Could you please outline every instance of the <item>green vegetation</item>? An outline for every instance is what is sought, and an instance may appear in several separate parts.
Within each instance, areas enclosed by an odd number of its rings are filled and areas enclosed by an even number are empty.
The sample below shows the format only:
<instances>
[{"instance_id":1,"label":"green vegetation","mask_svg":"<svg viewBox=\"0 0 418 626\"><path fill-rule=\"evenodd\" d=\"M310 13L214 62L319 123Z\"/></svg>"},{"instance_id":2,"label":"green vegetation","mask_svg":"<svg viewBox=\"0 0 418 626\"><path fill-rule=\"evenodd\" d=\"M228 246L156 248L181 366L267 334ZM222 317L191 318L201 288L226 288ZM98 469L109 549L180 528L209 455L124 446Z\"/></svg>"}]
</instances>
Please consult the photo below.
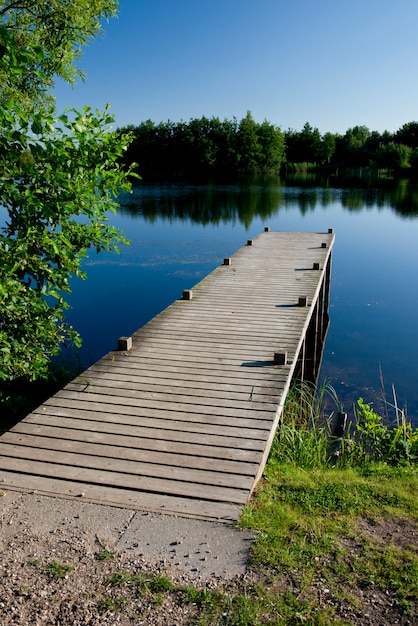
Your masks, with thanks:
<instances>
[{"instance_id":1,"label":"green vegetation","mask_svg":"<svg viewBox=\"0 0 418 626\"><path fill-rule=\"evenodd\" d=\"M88 44L102 31L101 20L115 17L119 3L115 0L72 0L71 2L59 0L19 0L19 2L0 2L0 98L1 108L10 103L18 105L20 111L27 108L33 111L33 105L44 106L45 101L54 102L49 93L57 76L72 84L85 74L76 67L76 62L80 59L84 45Z\"/></svg>"},{"instance_id":2,"label":"green vegetation","mask_svg":"<svg viewBox=\"0 0 418 626\"><path fill-rule=\"evenodd\" d=\"M137 162L141 174L147 180L211 178L225 179L241 176L282 171L291 172L323 169L335 171L363 168L405 175L414 175L418 173L418 122L405 123L396 133L372 131L364 126L356 126L347 130L344 135L327 132L321 135L320 130L306 123L301 131L290 129L284 131L265 120L261 124L254 121L249 111L246 117L239 121L235 119L221 121L218 117L193 119L188 122L161 122L157 124L150 120L120 129L122 137L127 131L135 137L127 152L126 163Z\"/></svg>"},{"instance_id":3,"label":"green vegetation","mask_svg":"<svg viewBox=\"0 0 418 626\"><path fill-rule=\"evenodd\" d=\"M102 547L98 553L96 553L96 560L101 561L106 561L114 558L116 554L112 551Z\"/></svg>"},{"instance_id":4,"label":"green vegetation","mask_svg":"<svg viewBox=\"0 0 418 626\"><path fill-rule=\"evenodd\" d=\"M174 586L170 579L166 575L152 576L147 576L140 574L134 574L123 572L117 572L109 578L109 583L114 586L130 586L134 588L135 592L138 597L144 597L150 600L153 605L162 605L164 594L172 590Z\"/></svg>"},{"instance_id":5,"label":"green vegetation","mask_svg":"<svg viewBox=\"0 0 418 626\"><path fill-rule=\"evenodd\" d=\"M46 567L46 571L52 579L60 579L65 578L68 573L74 569L74 565L62 563L58 561L55 561L51 563Z\"/></svg>"},{"instance_id":6,"label":"green vegetation","mask_svg":"<svg viewBox=\"0 0 418 626\"><path fill-rule=\"evenodd\" d=\"M48 376L51 357L58 354L62 346L79 345L82 338L65 322L66 296L70 291L70 279L74 276L86 278L80 264L89 250L117 250L117 244L126 242L124 236L108 223L107 212L117 206L115 199L121 190L129 191L128 170L119 165L130 140L128 135L121 136L110 128L114 121L108 110L101 113L85 107L82 112L70 111L58 114L50 90L57 75L72 82L78 74L74 62L80 56L82 46L100 31L100 21L115 14L117 3L113 0L78 0L64 4L58 0L23 0L18 3L3 4L0 11L0 204L6 212L5 224L0 232L0 381L31 380ZM2 388L0 399L7 402L9 390Z\"/></svg>"},{"instance_id":7,"label":"green vegetation","mask_svg":"<svg viewBox=\"0 0 418 626\"><path fill-rule=\"evenodd\" d=\"M347 427L337 460L330 454L335 448L330 432L333 416L325 417L331 403L341 410L333 388L325 386L314 400L312 389L302 386L291 390L262 481L254 497L244 510L240 524L258 531L250 562L251 577L231 582L225 581L214 589L211 585L175 584L164 575L151 576L129 571L117 571L109 577L110 593L100 604L101 610L117 612L122 605L125 612L134 598L144 598L143 617L162 605L190 607L192 624L204 626L242 626L304 624L325 626L329 624L352 625L369 622L367 616L373 614L374 624L411 623L416 619L418 608L417 503L418 469L413 451L418 430L413 431L401 411L394 405L395 416L393 428L389 428L361 399L358 404L357 422ZM411 445L397 445L405 436Z\"/></svg>"},{"instance_id":8,"label":"green vegetation","mask_svg":"<svg viewBox=\"0 0 418 626\"><path fill-rule=\"evenodd\" d=\"M244 119L222 120L216 117L210 118L192 119L188 122L163 122L156 124L149 119L138 126L129 126L120 130L122 138L127 131L133 138L125 157L127 163L138 162L138 169L144 178L189 178L202 177L206 179L215 176L224 178L257 173L278 172L284 162L284 136L281 130L268 122L256 123L249 111Z\"/></svg>"}]
</instances>

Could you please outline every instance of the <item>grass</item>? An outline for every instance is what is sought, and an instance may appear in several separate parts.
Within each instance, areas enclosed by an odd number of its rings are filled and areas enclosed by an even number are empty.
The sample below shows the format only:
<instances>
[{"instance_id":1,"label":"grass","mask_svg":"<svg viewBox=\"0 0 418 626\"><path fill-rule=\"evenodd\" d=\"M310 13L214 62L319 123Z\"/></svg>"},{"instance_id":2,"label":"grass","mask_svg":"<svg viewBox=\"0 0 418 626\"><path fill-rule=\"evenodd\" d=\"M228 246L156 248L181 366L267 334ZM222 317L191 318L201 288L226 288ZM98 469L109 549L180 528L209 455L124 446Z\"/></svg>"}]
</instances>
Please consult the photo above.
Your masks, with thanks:
<instances>
[{"instance_id":1,"label":"grass","mask_svg":"<svg viewBox=\"0 0 418 626\"><path fill-rule=\"evenodd\" d=\"M165 594L173 589L173 584L167 575L162 575L149 577L141 574L136 574L124 572L117 572L109 578L109 583L113 586L130 586L134 588L138 597L144 597L149 599L153 605L161 605Z\"/></svg>"},{"instance_id":2,"label":"grass","mask_svg":"<svg viewBox=\"0 0 418 626\"><path fill-rule=\"evenodd\" d=\"M192 585L175 585L165 576L150 577L126 572L116 572L109 581L112 588L130 588L139 596L149 599L152 606L161 605L168 594L177 605L193 607L193 624L203 626L344 625L364 623L365 615L372 612L376 623L387 624L416 619L418 608L418 559L416 545L418 514L418 469L413 452L414 432L401 412L392 428L383 425L382 419L360 400L356 424L350 425L340 443L340 453L335 460L330 451L335 451L335 440L330 441L330 416L326 419L324 407L331 403L338 412L342 410L332 389L323 389L315 399L310 389L304 388L290 392L280 428L276 436L262 480L252 500L244 509L239 525L259 531L250 557L251 583L244 581L215 589Z\"/></svg>"},{"instance_id":3,"label":"grass","mask_svg":"<svg viewBox=\"0 0 418 626\"><path fill-rule=\"evenodd\" d=\"M377 591L391 598L401 613L415 614L418 608L418 559L416 549L416 535L418 516L418 469L416 463L416 441L418 434L395 405L396 422L391 428L360 399L356 419L340 442L341 449L336 461L330 457L330 422L324 418L322 411L324 397L319 394L319 400L308 400L309 391L293 390L283 416L283 422L276 436L262 482L253 500L245 509L241 519L241 525L259 530L258 540L251 557L253 567L272 572L273 579L289 578L298 590L298 597L316 609L318 620L323 611L314 594L319 582L328 590L332 608L327 607L328 616L342 603L353 610L366 593ZM331 388L330 397L336 402L335 393Z\"/></svg>"},{"instance_id":4,"label":"grass","mask_svg":"<svg viewBox=\"0 0 418 626\"><path fill-rule=\"evenodd\" d=\"M58 561L54 561L46 567L46 571L52 579L56 579L57 580L65 578L70 571L74 569L74 565L62 563Z\"/></svg>"},{"instance_id":5,"label":"grass","mask_svg":"<svg viewBox=\"0 0 418 626\"><path fill-rule=\"evenodd\" d=\"M374 623L385 625L396 623L415 623L418 613L418 471L416 449L417 434L394 401L395 418L390 426L360 399L355 418L341 438L330 437L333 411L342 411L332 388L322 389L316 397L309 388L295 388L291 392L261 481L251 501L245 508L239 524L257 531L257 539L251 552L249 568L252 573L248 578L232 582L224 581L215 589L207 584L175 584L165 573L154 576L138 571L116 571L109 576L104 596L95 598L101 614L125 614L135 609L135 619L146 621L166 605L187 609L189 622L197 626L221 626L354 625L368 623L366 614L373 614ZM74 566L54 561L45 569L52 579L63 579ZM101 544L95 558L112 566L113 553Z\"/></svg>"},{"instance_id":6,"label":"grass","mask_svg":"<svg viewBox=\"0 0 418 626\"><path fill-rule=\"evenodd\" d=\"M95 556L96 560L101 561L105 561L113 559L115 557L115 553L112 551L105 548L101 548L96 554Z\"/></svg>"}]
</instances>

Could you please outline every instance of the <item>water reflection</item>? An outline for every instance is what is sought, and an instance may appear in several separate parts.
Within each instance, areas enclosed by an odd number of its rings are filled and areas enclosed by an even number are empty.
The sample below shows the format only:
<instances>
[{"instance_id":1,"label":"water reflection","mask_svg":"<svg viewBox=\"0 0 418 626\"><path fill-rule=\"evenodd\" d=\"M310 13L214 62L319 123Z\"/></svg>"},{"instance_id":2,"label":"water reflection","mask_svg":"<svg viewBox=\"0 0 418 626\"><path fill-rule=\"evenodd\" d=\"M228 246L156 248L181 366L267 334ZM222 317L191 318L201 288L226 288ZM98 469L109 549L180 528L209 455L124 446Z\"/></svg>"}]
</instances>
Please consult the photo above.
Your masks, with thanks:
<instances>
[{"instance_id":1,"label":"water reflection","mask_svg":"<svg viewBox=\"0 0 418 626\"><path fill-rule=\"evenodd\" d=\"M120 213L143 217L153 224L157 219L172 220L189 220L193 223L204 225L211 224L239 223L248 229L255 218L266 220L281 211L296 207L302 215L316 210L318 206L325 208L332 207L338 202L345 209L351 212L357 212L369 208L390 208L398 215L405 217L418 216L418 186L406 180L396 181L386 181L383 186L364 186L364 181L357 179L362 185L341 188L335 185L334 179L327 179L324 186L317 187L312 185L311 177L299 177L281 181L277 178L239 185L188 185L176 184L148 185L144 184L135 187L132 194L125 194L120 197Z\"/></svg>"},{"instance_id":2,"label":"water reflection","mask_svg":"<svg viewBox=\"0 0 418 626\"><path fill-rule=\"evenodd\" d=\"M205 186L168 184L170 185L136 186L131 194L123 195L120 200L122 214L139 215L152 222L159 218L171 220L176 219L182 220L187 219L195 223L204 225L209 224L233 223L238 222L248 228L255 216L266 219L275 214L283 202L283 194L281 186L267 187L257 185Z\"/></svg>"}]
</instances>

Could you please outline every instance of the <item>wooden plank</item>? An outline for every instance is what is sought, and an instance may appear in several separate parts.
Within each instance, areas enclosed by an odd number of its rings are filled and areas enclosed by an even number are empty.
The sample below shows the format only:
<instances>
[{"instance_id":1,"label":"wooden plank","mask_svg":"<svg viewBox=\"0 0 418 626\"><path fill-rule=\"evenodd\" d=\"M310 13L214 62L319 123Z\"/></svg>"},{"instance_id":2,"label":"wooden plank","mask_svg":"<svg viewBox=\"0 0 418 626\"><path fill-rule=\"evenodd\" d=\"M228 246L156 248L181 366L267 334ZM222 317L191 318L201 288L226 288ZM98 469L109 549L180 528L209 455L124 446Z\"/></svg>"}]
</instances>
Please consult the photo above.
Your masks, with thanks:
<instances>
[{"instance_id":1,"label":"wooden plank","mask_svg":"<svg viewBox=\"0 0 418 626\"><path fill-rule=\"evenodd\" d=\"M60 417L67 417L77 419L85 419L98 421L103 424L110 423L121 425L140 426L154 429L154 428L191 433L199 433L205 435L217 435L220 431L219 424L211 424L187 420L186 422L175 419L166 419L166 412L160 412L158 419L141 416L135 417L128 415L122 418L120 414L116 415L90 411L87 415L76 408L71 404L71 406L61 407L44 406L32 412L33 415L39 414ZM226 437L231 437L239 443L239 439L244 438L265 440L269 431L255 428L243 428L240 426L230 426L222 425L222 435Z\"/></svg>"},{"instance_id":2,"label":"wooden plank","mask_svg":"<svg viewBox=\"0 0 418 626\"><path fill-rule=\"evenodd\" d=\"M247 462L252 463L258 463L260 452L246 449L218 447L211 445L199 446L186 442L181 442L169 440L148 439L117 434L108 432L92 431L87 428L83 429L82 421L77 429L49 425L49 419L47 424L28 423L25 419L13 428L12 432L24 435L40 435L55 438L70 438L75 441L87 441L119 446L180 454L195 457Z\"/></svg>"},{"instance_id":3,"label":"wooden plank","mask_svg":"<svg viewBox=\"0 0 418 626\"><path fill-rule=\"evenodd\" d=\"M96 381L122 383L135 385L136 390L140 388L140 385L155 386L161 386L164 382L164 387L168 390L177 388L186 389L202 389L202 391L242 394L245 399L248 395L254 385L251 380L244 383L244 377L242 380L236 379L231 383L226 382L218 377L212 377L212 381L209 377L203 377L195 376L190 380L185 376L181 380L177 377L168 375L163 372L154 373L150 371L139 372L128 371L125 373L116 367L114 372L108 369L94 369L76 378L73 382L79 382L84 386L87 384L92 385ZM255 382L259 393L273 395L277 389L278 384L286 379L279 381L265 382L261 380Z\"/></svg>"},{"instance_id":4,"label":"wooden plank","mask_svg":"<svg viewBox=\"0 0 418 626\"><path fill-rule=\"evenodd\" d=\"M232 368L221 363L216 363L216 368L210 363L183 362L153 355L140 355L133 353L116 353L117 355L108 360L104 359L97 364L99 368L103 367L104 371L111 371L113 362L117 368L135 370L141 375L152 374L160 372L162 376L166 370L168 375L173 374L183 376L187 379L194 374L198 377L208 377L208 379L232 380L247 380L254 383L264 382L276 385L286 382L287 374L281 367L274 364L272 360L253 362L243 362L240 367ZM87 373L91 370L86 370L86 379Z\"/></svg>"},{"instance_id":5,"label":"wooden plank","mask_svg":"<svg viewBox=\"0 0 418 626\"><path fill-rule=\"evenodd\" d=\"M196 483L208 486L219 486L237 489L249 490L252 486L253 476L246 476L241 474L225 473L194 468L186 468L179 466L154 464L131 458L114 458L114 456L97 455L95 447L88 444L79 443L75 450L70 450L62 445L59 451L59 464L108 471L121 474L131 474L136 477L147 478L163 478L172 481L177 481L181 484L186 483ZM9 442L5 439L0 441L0 455L11 457L19 456L18 459L40 461L50 464L56 464L57 458L57 450L30 445L30 442L35 443L34 439L26 441L24 446ZM112 454L109 448L107 454Z\"/></svg>"},{"instance_id":6,"label":"wooden plank","mask_svg":"<svg viewBox=\"0 0 418 626\"><path fill-rule=\"evenodd\" d=\"M222 487L167 479L162 477L156 478L100 469L92 469L80 466L68 465L55 462L51 463L29 459L25 459L24 466L25 473L52 478L58 475L64 479L73 480L86 484L95 484L107 486L127 488L132 490L194 498L241 504L245 504L248 496L248 490ZM0 466L4 467L9 471L15 471L20 472L22 468L22 459L0 455Z\"/></svg>"},{"instance_id":7,"label":"wooden plank","mask_svg":"<svg viewBox=\"0 0 418 626\"><path fill-rule=\"evenodd\" d=\"M271 420L244 418L238 416L232 417L210 413L190 413L173 410L164 410L163 413L160 409L117 405L117 409L114 405L101 402L91 402L88 398L74 399L68 400L67 398L56 395L49 399L42 405L33 411L33 413L58 414L54 410L69 409L77 411L89 419L96 419L95 414L102 421L111 420L124 423L136 423L137 417L142 417L171 420L181 422L190 422L220 427L226 427L239 428L242 437L246 435L246 429L265 431L269 431L271 426Z\"/></svg>"},{"instance_id":8,"label":"wooden plank","mask_svg":"<svg viewBox=\"0 0 418 626\"><path fill-rule=\"evenodd\" d=\"M226 456L229 449L234 448L241 450L264 450L264 439L237 438L221 435L211 435L207 433L196 433L185 429L177 431L154 427L147 427L139 424L134 426L108 422L99 422L82 418L57 417L40 413L32 413L25 420L25 424L32 424L54 426L59 428L78 429L89 432L93 431L111 434L119 434L128 437L132 437L162 441L168 441L191 444L195 446L224 448Z\"/></svg>"},{"instance_id":9,"label":"wooden plank","mask_svg":"<svg viewBox=\"0 0 418 626\"><path fill-rule=\"evenodd\" d=\"M242 505L249 497L264 467L300 351L306 339L311 318L329 290L330 257L334 236L329 233L267 233L256 238L251 246L244 246L233 256L231 265L219 267L194 287L192 300L177 300L133 335L133 349L129 352L111 352L47 401L0 439L0 476L5 487L30 489L70 498L82 491L89 501L104 501L108 504L213 519L236 520ZM287 363L281 367L274 362L274 353L287 351ZM309 307L298 306L300 296L308 297Z\"/></svg>"},{"instance_id":10,"label":"wooden plank","mask_svg":"<svg viewBox=\"0 0 418 626\"><path fill-rule=\"evenodd\" d=\"M96 401L111 402L118 404L133 404L133 406L159 406L163 409L178 406L182 411L189 405L194 407L198 406L198 412L204 412L213 410L230 415L234 415L240 410L244 416L250 417L264 413L270 413L276 410L276 405L268 402L251 402L249 398L247 402L232 402L225 398L216 398L215 402L204 396L191 396L184 394L155 393L151 392L141 394L131 389L116 390L111 388L102 387L90 390L88 385L83 385L71 383L65 387L65 392L59 392L60 397L74 398L85 397Z\"/></svg>"},{"instance_id":11,"label":"wooden plank","mask_svg":"<svg viewBox=\"0 0 418 626\"><path fill-rule=\"evenodd\" d=\"M228 400L229 406L233 401L244 402L276 404L281 395L274 387L264 388L259 385L248 385L243 390L231 385L213 385L207 384L207 390L204 385L182 383L184 381L179 381L175 384L156 379L144 381L141 377L132 379L128 377L118 376L113 377L110 372L107 376L102 373L90 372L87 377L81 376L74 380L69 388L74 390L76 385L80 385L80 391L88 393L92 391L102 393L109 393L113 395L115 389L128 393L134 397L149 397L149 393L155 398L157 393L165 398L167 394L182 398L186 394L189 399L202 398L213 400L213 404L218 405L219 401Z\"/></svg>"},{"instance_id":12,"label":"wooden plank","mask_svg":"<svg viewBox=\"0 0 418 626\"><path fill-rule=\"evenodd\" d=\"M257 463L252 463L241 460L235 461L226 459L212 458L167 452L163 450L152 450L115 445L111 439L107 439L105 444L98 443L91 437L88 442L71 439L71 431L60 432L58 437L45 436L51 432L41 435L30 434L30 429L24 433L9 431L2 436L0 443L9 443L50 450L54 450L58 452L62 450L76 452L93 454L99 456L112 456L116 458L136 460L155 465L166 466L172 465L181 468L189 468L229 474L238 474L246 476L254 476L258 467Z\"/></svg>"},{"instance_id":13,"label":"wooden plank","mask_svg":"<svg viewBox=\"0 0 418 626\"><path fill-rule=\"evenodd\" d=\"M53 478L28 474L24 472L13 472L2 470L2 487L11 490L35 492L41 494L58 496L72 500L76 498L88 502L143 511L156 512L208 520L215 520L225 523L233 523L237 521L241 511L241 506L228 503L216 502L205 499L195 499L136 491L118 487L114 488L104 485L82 484L73 480L65 480L55 477Z\"/></svg>"},{"instance_id":14,"label":"wooden plank","mask_svg":"<svg viewBox=\"0 0 418 626\"><path fill-rule=\"evenodd\" d=\"M265 404L263 410L249 403L247 408L232 406L223 406L217 407L210 404L205 405L182 402L176 402L172 397L170 401L160 402L155 399L127 397L123 395L106 395L101 393L73 391L67 388L57 393L58 398L65 398L70 401L81 399L95 403L100 403L117 406L152 408L167 411L180 411L192 413L199 415L214 415L230 417L237 417L241 416L265 421L267 413Z\"/></svg>"}]
</instances>

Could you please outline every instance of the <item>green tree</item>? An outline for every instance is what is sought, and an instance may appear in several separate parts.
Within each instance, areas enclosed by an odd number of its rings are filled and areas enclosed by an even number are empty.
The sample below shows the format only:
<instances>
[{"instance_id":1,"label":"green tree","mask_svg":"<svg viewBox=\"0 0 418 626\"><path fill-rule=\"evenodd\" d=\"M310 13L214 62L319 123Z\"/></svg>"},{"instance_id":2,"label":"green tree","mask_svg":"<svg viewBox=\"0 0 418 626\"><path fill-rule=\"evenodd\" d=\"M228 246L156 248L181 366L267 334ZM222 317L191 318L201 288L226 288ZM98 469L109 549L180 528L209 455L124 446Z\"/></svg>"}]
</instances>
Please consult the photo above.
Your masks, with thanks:
<instances>
[{"instance_id":1,"label":"green tree","mask_svg":"<svg viewBox=\"0 0 418 626\"><path fill-rule=\"evenodd\" d=\"M249 110L246 115L239 123L236 141L237 149L237 162L240 173L250 173L258 170L262 152L261 146L259 142L258 132L258 126Z\"/></svg>"},{"instance_id":2,"label":"green tree","mask_svg":"<svg viewBox=\"0 0 418 626\"><path fill-rule=\"evenodd\" d=\"M418 148L418 122L410 122L403 125L397 132L394 139L398 143L408 146L413 149Z\"/></svg>"},{"instance_id":3,"label":"green tree","mask_svg":"<svg viewBox=\"0 0 418 626\"><path fill-rule=\"evenodd\" d=\"M319 130L312 127L307 121L301 132L290 129L285 133L286 147L286 154L288 163L313 163L318 164L324 161L324 148L323 142Z\"/></svg>"},{"instance_id":4,"label":"green tree","mask_svg":"<svg viewBox=\"0 0 418 626\"><path fill-rule=\"evenodd\" d=\"M115 199L121 189L128 190L129 168L125 169L118 164L130 140L128 133L122 137L109 129L114 120L107 110L102 114L91 111L87 106L81 113L74 111L58 116L48 90L56 73L71 80L74 75L73 61L80 53L79 47L98 31L100 18L114 10L116 3L107 0L70 2L23 0L2 6L0 13L0 77L4 80L0 94L0 204L6 211L6 220L0 231L0 380L11 380L21 377L33 379L47 375L50 358L59 352L61 345L70 342L80 345L80 336L65 323L64 314L66 307L65 294L70 292L71 276L85 277L80 264L90 248L99 251L116 249L117 243L125 241L124 236L108 224L106 214L109 209L115 210ZM47 41L46 28L53 24L57 26L50 38L51 42L61 40L56 51ZM74 11L85 8L85 15L78 20Z\"/></svg>"},{"instance_id":5,"label":"green tree","mask_svg":"<svg viewBox=\"0 0 418 626\"><path fill-rule=\"evenodd\" d=\"M100 33L102 20L115 16L119 3L115 0L20 0L16 2L10 0L0 3L0 56L5 60L0 68L0 99L7 101L12 99L21 106L25 105L30 107L35 102L44 101L57 76L71 83L84 76L83 72L77 69L75 63L81 56L84 45L88 43ZM10 67L14 67L15 71L10 73Z\"/></svg>"},{"instance_id":6,"label":"green tree","mask_svg":"<svg viewBox=\"0 0 418 626\"><path fill-rule=\"evenodd\" d=\"M329 131L322 136L321 140L321 144L319 149L320 161L322 164L326 163L330 163L333 156L335 152L338 135L334 134Z\"/></svg>"},{"instance_id":7,"label":"green tree","mask_svg":"<svg viewBox=\"0 0 418 626\"><path fill-rule=\"evenodd\" d=\"M265 119L258 127L257 133L258 137L258 141L261 148L261 154L259 166L262 170L266 172L275 170L279 170L284 160L285 148L284 136L281 130L270 123Z\"/></svg>"},{"instance_id":8,"label":"green tree","mask_svg":"<svg viewBox=\"0 0 418 626\"><path fill-rule=\"evenodd\" d=\"M378 167L395 171L403 169L408 169L411 165L410 161L413 150L407 145L396 143L392 141L386 144L382 144L376 152L375 156Z\"/></svg>"},{"instance_id":9,"label":"green tree","mask_svg":"<svg viewBox=\"0 0 418 626\"><path fill-rule=\"evenodd\" d=\"M355 126L355 127L348 129L342 139L342 155L346 165L353 167L360 167L369 165L369 160L370 156L367 147L367 143L370 137L370 130L365 126Z\"/></svg>"},{"instance_id":10,"label":"green tree","mask_svg":"<svg viewBox=\"0 0 418 626\"><path fill-rule=\"evenodd\" d=\"M415 177L418 173L418 148L415 148L412 152L411 156L410 157L410 161L411 169Z\"/></svg>"}]
</instances>

